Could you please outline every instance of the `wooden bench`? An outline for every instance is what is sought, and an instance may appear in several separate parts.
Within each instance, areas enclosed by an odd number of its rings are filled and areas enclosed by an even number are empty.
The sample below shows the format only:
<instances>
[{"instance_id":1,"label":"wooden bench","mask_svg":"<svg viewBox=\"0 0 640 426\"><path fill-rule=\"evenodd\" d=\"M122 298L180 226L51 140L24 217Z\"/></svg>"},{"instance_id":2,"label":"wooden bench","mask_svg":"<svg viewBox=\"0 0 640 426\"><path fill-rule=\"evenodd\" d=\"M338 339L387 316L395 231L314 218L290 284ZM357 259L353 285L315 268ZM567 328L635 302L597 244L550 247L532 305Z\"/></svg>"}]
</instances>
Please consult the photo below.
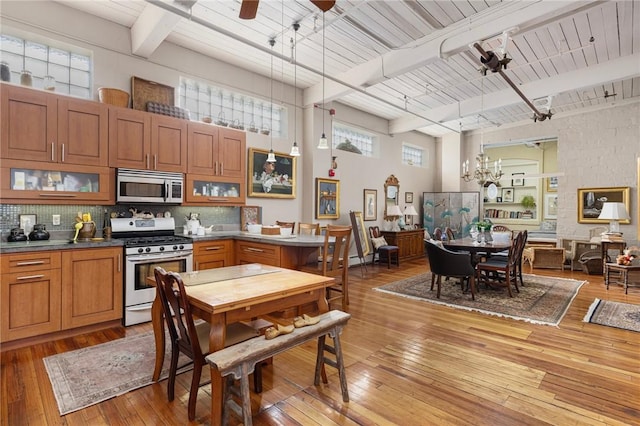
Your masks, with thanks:
<instances>
[{"instance_id":1,"label":"wooden bench","mask_svg":"<svg viewBox=\"0 0 640 426\"><path fill-rule=\"evenodd\" d=\"M257 337L223 349L206 356L206 361L220 372L221 376L226 378L223 397L223 413L222 424L227 426L229 419L229 410L233 411L242 418L245 426L252 426L249 383L248 377L256 364L287 350L316 338L318 339L317 357L315 369L314 386L319 384L321 373L325 364L332 366L338 370L343 401L348 403L349 399L339 334L352 315L338 310L333 310L320 315L320 321L316 324L295 329L292 333L278 336L274 339L268 340L263 337ZM334 345L330 346L324 342L327 334L333 339ZM324 352L331 352L335 357L335 361L326 357ZM241 405L232 398L233 394L240 398ZM235 380L239 380L239 390L234 384ZM326 378L323 373L323 382L327 383Z\"/></svg>"}]
</instances>

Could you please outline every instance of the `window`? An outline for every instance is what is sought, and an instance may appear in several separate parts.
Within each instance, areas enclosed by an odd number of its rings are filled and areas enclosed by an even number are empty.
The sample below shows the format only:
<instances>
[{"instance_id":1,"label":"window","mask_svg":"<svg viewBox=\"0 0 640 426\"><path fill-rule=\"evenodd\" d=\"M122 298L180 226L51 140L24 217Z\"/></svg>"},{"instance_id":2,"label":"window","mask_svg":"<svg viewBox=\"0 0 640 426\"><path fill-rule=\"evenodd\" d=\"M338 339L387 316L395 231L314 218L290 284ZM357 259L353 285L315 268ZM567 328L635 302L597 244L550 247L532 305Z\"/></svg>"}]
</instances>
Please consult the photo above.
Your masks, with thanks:
<instances>
[{"instance_id":1,"label":"window","mask_svg":"<svg viewBox=\"0 0 640 426\"><path fill-rule=\"evenodd\" d=\"M55 80L55 88L56 92L67 94L88 99L92 99L92 71L93 67L92 58L79 48L61 48L50 46L46 44L24 39L18 37L2 34L0 38L0 59L8 64L10 69L10 81L19 85L21 70L27 70L32 73L33 87L42 88L45 76L52 76Z\"/></svg>"},{"instance_id":2,"label":"window","mask_svg":"<svg viewBox=\"0 0 640 426\"><path fill-rule=\"evenodd\" d=\"M375 136L353 128L337 123L333 123L333 134L332 143L334 149L339 149L351 152L360 153L365 156L373 157Z\"/></svg>"},{"instance_id":3,"label":"window","mask_svg":"<svg viewBox=\"0 0 640 426\"><path fill-rule=\"evenodd\" d=\"M201 120L205 117L210 117L214 123L221 121L225 121L230 124L234 123L242 126L246 129L252 128L272 131L274 137L286 138L287 120L287 109L267 101L224 89L204 83L180 77L179 106L190 111L191 119ZM271 125L271 108L273 108L273 129Z\"/></svg>"},{"instance_id":4,"label":"window","mask_svg":"<svg viewBox=\"0 0 640 426\"><path fill-rule=\"evenodd\" d=\"M424 153L423 149L415 146L403 143L402 148L402 163L407 165L411 165L415 166L422 167L424 159L423 160Z\"/></svg>"}]
</instances>

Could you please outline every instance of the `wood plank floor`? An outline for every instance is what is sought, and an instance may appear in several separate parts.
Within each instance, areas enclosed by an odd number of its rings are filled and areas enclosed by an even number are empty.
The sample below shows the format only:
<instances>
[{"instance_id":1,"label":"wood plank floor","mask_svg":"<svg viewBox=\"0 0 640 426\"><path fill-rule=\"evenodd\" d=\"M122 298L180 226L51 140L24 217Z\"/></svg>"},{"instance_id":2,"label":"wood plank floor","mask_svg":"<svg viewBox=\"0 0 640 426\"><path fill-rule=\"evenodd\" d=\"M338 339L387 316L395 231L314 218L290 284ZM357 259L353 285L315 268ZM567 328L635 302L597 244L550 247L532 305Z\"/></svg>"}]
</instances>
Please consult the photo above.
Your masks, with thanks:
<instances>
[{"instance_id":1,"label":"wood plank floor","mask_svg":"<svg viewBox=\"0 0 640 426\"><path fill-rule=\"evenodd\" d=\"M558 327L536 325L469 312L372 291L373 287L427 271L424 260L403 263L401 268L371 267L363 279L359 267L350 269L351 319L342 336L351 401L343 404L338 380L333 369L328 367L329 385L313 386L315 344L309 344L275 357L273 365L264 368L264 393L253 397L254 425L544 425L640 425L640 333L583 323L581 319L595 298L640 304L640 288L631 288L628 295L617 285L606 291L601 277L576 272L535 269L533 273L587 280ZM166 381L137 390L71 414L60 417L42 359L46 356L148 331L150 324L125 328L121 327L1 353L1 425L160 425L187 424L187 405L190 373L182 374L177 384L175 402L166 401ZM210 397L206 386L200 389L195 424L209 424Z\"/></svg>"}]
</instances>

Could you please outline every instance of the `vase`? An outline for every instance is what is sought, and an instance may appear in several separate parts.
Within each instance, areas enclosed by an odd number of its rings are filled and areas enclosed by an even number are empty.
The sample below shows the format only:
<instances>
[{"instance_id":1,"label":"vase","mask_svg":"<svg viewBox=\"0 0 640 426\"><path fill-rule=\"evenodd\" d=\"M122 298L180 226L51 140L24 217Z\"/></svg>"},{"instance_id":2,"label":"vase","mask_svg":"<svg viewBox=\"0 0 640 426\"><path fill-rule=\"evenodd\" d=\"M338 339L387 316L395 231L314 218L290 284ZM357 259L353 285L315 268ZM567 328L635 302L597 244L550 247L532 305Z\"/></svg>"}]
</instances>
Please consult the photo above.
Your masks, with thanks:
<instances>
[{"instance_id":1,"label":"vase","mask_svg":"<svg viewBox=\"0 0 640 426\"><path fill-rule=\"evenodd\" d=\"M10 68L8 63L4 61L0 63L0 80L5 82L9 82L11 78L10 73Z\"/></svg>"},{"instance_id":2,"label":"vase","mask_svg":"<svg viewBox=\"0 0 640 426\"><path fill-rule=\"evenodd\" d=\"M21 85L27 86L31 87L33 82L32 80L32 76L31 72L27 70L23 70L20 77L20 81Z\"/></svg>"}]
</instances>

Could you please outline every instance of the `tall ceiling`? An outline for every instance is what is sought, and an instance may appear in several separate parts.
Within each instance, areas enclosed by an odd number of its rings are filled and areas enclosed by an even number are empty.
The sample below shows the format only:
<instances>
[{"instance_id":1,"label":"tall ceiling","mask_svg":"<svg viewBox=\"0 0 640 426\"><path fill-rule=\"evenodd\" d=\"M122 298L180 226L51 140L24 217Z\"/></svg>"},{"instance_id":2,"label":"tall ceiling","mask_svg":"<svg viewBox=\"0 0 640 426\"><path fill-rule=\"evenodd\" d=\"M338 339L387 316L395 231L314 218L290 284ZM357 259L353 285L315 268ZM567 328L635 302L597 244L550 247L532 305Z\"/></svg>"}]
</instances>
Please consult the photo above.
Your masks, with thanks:
<instances>
[{"instance_id":1,"label":"tall ceiling","mask_svg":"<svg viewBox=\"0 0 640 426\"><path fill-rule=\"evenodd\" d=\"M460 0L427 1L421 0L337 0L335 6L324 14L308 0L261 0L254 20L239 19L241 0L100 0L62 1L64 4L131 28L133 54L148 58L163 40L267 76L271 75L271 55L275 56L273 74L275 79L294 84L293 52L297 59L296 85L304 90L304 105L336 101L390 120L389 133L397 133L414 130L437 136L452 132L533 120L532 106L540 112L556 114L631 100L640 100L640 1ZM511 60L502 72L481 72L480 54L474 43ZM531 106L508 84L509 79ZM297 33L292 29L295 22L301 24ZM276 38L272 49L267 41Z\"/></svg>"}]
</instances>

